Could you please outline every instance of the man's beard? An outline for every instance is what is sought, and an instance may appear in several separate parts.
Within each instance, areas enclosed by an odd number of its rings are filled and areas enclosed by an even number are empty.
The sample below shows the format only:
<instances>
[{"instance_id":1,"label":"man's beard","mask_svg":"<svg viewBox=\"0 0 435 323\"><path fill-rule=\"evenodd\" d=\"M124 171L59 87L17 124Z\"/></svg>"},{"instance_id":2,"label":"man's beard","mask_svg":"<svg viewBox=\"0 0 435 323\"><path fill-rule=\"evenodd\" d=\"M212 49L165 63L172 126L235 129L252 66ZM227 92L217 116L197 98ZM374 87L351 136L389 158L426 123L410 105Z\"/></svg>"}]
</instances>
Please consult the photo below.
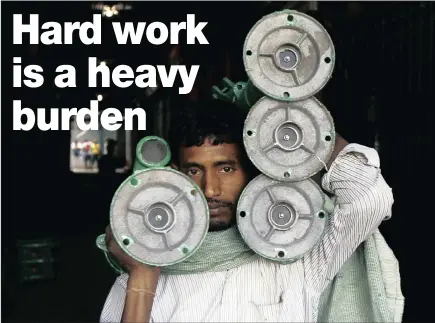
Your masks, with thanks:
<instances>
[{"instance_id":1,"label":"man's beard","mask_svg":"<svg viewBox=\"0 0 435 323\"><path fill-rule=\"evenodd\" d=\"M218 220L214 221L212 218L210 221L209 230L209 232L212 232L223 231L229 228L234 224L233 221L227 222L223 222Z\"/></svg>"},{"instance_id":2,"label":"man's beard","mask_svg":"<svg viewBox=\"0 0 435 323\"><path fill-rule=\"evenodd\" d=\"M207 202L210 208L214 208L223 207L228 208L229 212L231 212L231 217L228 221L224 221L218 218L219 217L215 218L211 217L210 220L209 231L222 231L227 229L233 225L236 221L234 214L234 204L230 202L226 202L220 201L213 199L207 199Z\"/></svg>"}]
</instances>

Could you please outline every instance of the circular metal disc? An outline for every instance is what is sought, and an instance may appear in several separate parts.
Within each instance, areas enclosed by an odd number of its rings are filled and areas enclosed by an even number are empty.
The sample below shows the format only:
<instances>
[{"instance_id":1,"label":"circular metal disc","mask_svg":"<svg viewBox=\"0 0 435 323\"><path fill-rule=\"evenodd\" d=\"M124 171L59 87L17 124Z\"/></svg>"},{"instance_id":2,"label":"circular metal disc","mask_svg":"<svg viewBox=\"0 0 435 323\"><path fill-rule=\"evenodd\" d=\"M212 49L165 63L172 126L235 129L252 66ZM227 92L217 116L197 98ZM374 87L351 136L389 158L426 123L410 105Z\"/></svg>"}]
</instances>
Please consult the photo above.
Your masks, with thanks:
<instances>
[{"instance_id":1,"label":"circular metal disc","mask_svg":"<svg viewBox=\"0 0 435 323\"><path fill-rule=\"evenodd\" d=\"M238 203L237 221L239 230L244 240L251 249L261 256L273 260L286 262L296 260L302 257L312 249L321 240L326 224L327 214L324 209L325 201L325 195L317 184L311 179L293 183L276 181L264 175L260 175L248 184L241 196Z\"/></svg>"},{"instance_id":2,"label":"circular metal disc","mask_svg":"<svg viewBox=\"0 0 435 323\"><path fill-rule=\"evenodd\" d=\"M185 260L199 248L208 232L209 224L209 212L207 203L202 193L192 180L185 175L169 168L143 170L131 176L123 183L115 194L111 207L111 225L114 236L121 247L126 253L140 262L155 266L162 266L174 264Z\"/></svg>"},{"instance_id":3,"label":"circular metal disc","mask_svg":"<svg viewBox=\"0 0 435 323\"><path fill-rule=\"evenodd\" d=\"M271 99L267 97L263 97L252 107L245 121L243 138L246 151L253 164L264 174L277 180L289 182L299 181L311 177L323 168L331 156L334 148L335 140L335 132L333 120L329 112L317 99L313 98L296 102L284 102Z\"/></svg>"},{"instance_id":4,"label":"circular metal disc","mask_svg":"<svg viewBox=\"0 0 435 323\"><path fill-rule=\"evenodd\" d=\"M332 75L335 61L335 49L329 34L319 22L305 14L288 10L273 13L264 17L253 26L245 40L243 60L246 71L255 86L269 97L286 101L298 101L312 96L322 89Z\"/></svg>"}]
</instances>

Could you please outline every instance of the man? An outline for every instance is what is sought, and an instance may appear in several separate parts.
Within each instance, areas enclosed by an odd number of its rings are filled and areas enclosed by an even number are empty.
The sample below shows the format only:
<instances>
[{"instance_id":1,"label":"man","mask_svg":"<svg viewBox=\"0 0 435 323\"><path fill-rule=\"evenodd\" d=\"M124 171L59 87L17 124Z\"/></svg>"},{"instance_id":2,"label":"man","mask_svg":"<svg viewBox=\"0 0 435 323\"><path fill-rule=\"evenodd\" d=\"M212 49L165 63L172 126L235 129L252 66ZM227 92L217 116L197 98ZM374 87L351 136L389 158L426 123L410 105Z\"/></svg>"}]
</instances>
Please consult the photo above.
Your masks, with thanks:
<instances>
[{"instance_id":1,"label":"man","mask_svg":"<svg viewBox=\"0 0 435 323\"><path fill-rule=\"evenodd\" d=\"M122 168L126 166L125 160L121 158L117 158L115 155L117 144L116 140L112 139L107 139L105 143L106 145L106 154L101 157L98 161L98 167L100 175L112 175L116 173L116 169Z\"/></svg>"},{"instance_id":2,"label":"man","mask_svg":"<svg viewBox=\"0 0 435 323\"><path fill-rule=\"evenodd\" d=\"M174 166L192 178L201 188L208 201L210 209L210 229L203 246L183 264L169 268L156 268L141 264L124 254L112 238L110 229L106 229L108 249L129 273L118 277L107 299L101 315L101 322L315 322L319 317L319 304L321 296L342 267L361 243L375 231L382 221L390 217L393 200L392 192L380 173L378 156L375 150L355 144L350 145L342 138L336 139L336 149L327 164L329 171L323 176L322 185L324 189L335 196L336 203L324 237L314 249L300 260L287 265L272 262L260 257L251 256L235 233L235 212L238 198L243 189L255 173L244 152L241 135L245 116L237 108L218 101L217 100L177 117L178 123L172 127L173 131L170 142L174 153Z\"/></svg>"},{"instance_id":3,"label":"man","mask_svg":"<svg viewBox=\"0 0 435 323\"><path fill-rule=\"evenodd\" d=\"M85 170L92 167L91 160L92 162L91 153L91 143L88 139L88 141L85 141L83 145L82 152L84 163Z\"/></svg>"},{"instance_id":4,"label":"man","mask_svg":"<svg viewBox=\"0 0 435 323\"><path fill-rule=\"evenodd\" d=\"M100 145L96 139L95 138L91 144L91 168L94 168L94 164L98 164L98 160L100 156Z\"/></svg>"},{"instance_id":5,"label":"man","mask_svg":"<svg viewBox=\"0 0 435 323\"><path fill-rule=\"evenodd\" d=\"M121 173L125 173L129 171L130 167L129 162L123 157L117 157L116 154L117 146L118 144L116 140L110 138L105 141L105 146L106 154L102 156L102 157L98 159L98 167L100 175L112 175L117 173L117 171Z\"/></svg>"}]
</instances>

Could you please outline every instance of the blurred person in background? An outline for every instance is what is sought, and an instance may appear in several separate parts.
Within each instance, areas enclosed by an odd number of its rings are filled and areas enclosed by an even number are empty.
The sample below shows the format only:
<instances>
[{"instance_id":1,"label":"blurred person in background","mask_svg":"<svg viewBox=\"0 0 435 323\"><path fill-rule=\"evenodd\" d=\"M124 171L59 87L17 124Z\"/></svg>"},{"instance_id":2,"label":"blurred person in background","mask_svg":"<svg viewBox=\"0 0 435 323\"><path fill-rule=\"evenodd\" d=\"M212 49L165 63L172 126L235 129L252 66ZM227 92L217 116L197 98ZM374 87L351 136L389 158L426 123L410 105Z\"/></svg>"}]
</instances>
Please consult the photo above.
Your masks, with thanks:
<instances>
[{"instance_id":1,"label":"blurred person in background","mask_svg":"<svg viewBox=\"0 0 435 323\"><path fill-rule=\"evenodd\" d=\"M96 139L91 143L90 149L91 151L91 166L93 169L94 165L96 165L98 164L98 160L100 156L100 145Z\"/></svg>"},{"instance_id":2,"label":"blurred person in background","mask_svg":"<svg viewBox=\"0 0 435 323\"><path fill-rule=\"evenodd\" d=\"M108 175L115 174L117 169L121 169L123 172L128 171L129 167L125 159L126 158L121 158L116 156L117 141L113 139L107 139L105 144L106 148L106 154L101 157L98 161L99 174L104 175Z\"/></svg>"},{"instance_id":3,"label":"blurred person in background","mask_svg":"<svg viewBox=\"0 0 435 323\"><path fill-rule=\"evenodd\" d=\"M84 167L87 169L91 168L92 166L91 159L92 161L91 152L91 142L89 141L85 141L83 144L82 151L82 155L84 163Z\"/></svg>"},{"instance_id":4,"label":"blurred person in background","mask_svg":"<svg viewBox=\"0 0 435 323\"><path fill-rule=\"evenodd\" d=\"M81 149L81 145L76 139L71 145L71 149L73 153L74 157L78 158L80 155Z\"/></svg>"}]
</instances>

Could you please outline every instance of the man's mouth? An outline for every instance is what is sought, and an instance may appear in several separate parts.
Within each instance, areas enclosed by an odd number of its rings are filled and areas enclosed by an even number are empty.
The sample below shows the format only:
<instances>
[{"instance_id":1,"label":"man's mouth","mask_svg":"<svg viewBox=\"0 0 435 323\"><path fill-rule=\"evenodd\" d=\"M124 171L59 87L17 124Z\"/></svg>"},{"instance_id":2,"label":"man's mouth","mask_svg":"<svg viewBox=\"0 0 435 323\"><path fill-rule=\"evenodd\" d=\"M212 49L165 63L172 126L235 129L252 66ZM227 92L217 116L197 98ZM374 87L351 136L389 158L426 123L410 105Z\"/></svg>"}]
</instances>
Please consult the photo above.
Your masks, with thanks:
<instances>
[{"instance_id":1,"label":"man's mouth","mask_svg":"<svg viewBox=\"0 0 435 323\"><path fill-rule=\"evenodd\" d=\"M224 207L226 207L228 206L220 203L209 203L208 205L209 209L216 209Z\"/></svg>"},{"instance_id":2,"label":"man's mouth","mask_svg":"<svg viewBox=\"0 0 435 323\"><path fill-rule=\"evenodd\" d=\"M220 206L222 207L213 208L209 208L210 217L211 216L216 216L220 214L223 210L224 209L229 208L225 206Z\"/></svg>"},{"instance_id":3,"label":"man's mouth","mask_svg":"<svg viewBox=\"0 0 435 323\"><path fill-rule=\"evenodd\" d=\"M228 209L229 207L229 205L224 203L215 203L211 202L213 203L208 203L209 211L210 211L210 215L216 215L220 213L224 209Z\"/></svg>"}]
</instances>

